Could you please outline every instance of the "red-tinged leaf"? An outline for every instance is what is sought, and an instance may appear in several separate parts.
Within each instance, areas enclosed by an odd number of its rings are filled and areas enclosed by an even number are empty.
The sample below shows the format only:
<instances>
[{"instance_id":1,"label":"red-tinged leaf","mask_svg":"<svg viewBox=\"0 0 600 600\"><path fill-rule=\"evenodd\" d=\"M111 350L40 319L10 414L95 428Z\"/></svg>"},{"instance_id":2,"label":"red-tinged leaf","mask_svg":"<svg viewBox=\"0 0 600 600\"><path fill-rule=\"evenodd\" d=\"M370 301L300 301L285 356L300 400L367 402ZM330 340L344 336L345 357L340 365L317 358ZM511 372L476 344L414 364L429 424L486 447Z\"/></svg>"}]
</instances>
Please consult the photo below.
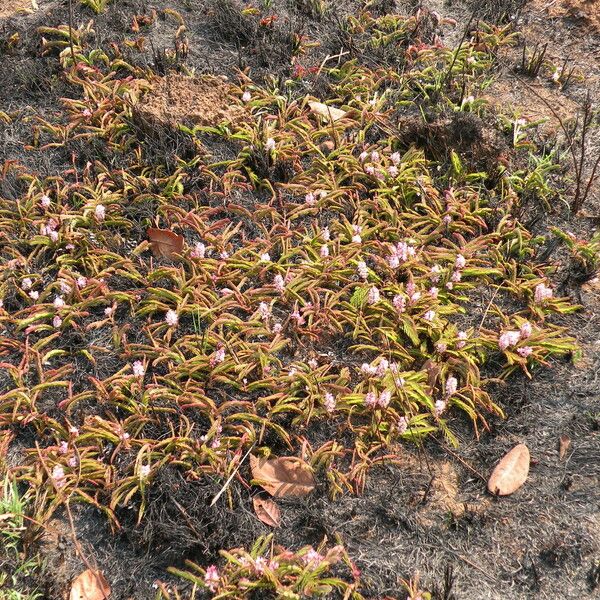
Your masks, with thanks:
<instances>
[{"instance_id":1,"label":"red-tinged leaf","mask_svg":"<svg viewBox=\"0 0 600 600\"><path fill-rule=\"evenodd\" d=\"M278 506L270 499L263 499L256 495L253 499L253 505L257 518L264 523L275 528L279 527L281 522L281 512Z\"/></svg>"},{"instance_id":2,"label":"red-tinged leaf","mask_svg":"<svg viewBox=\"0 0 600 600\"><path fill-rule=\"evenodd\" d=\"M148 228L147 232L153 252L156 257L164 257L170 259L174 259L176 254L181 254L184 246L184 237L168 230L153 228Z\"/></svg>"},{"instance_id":3,"label":"red-tinged leaf","mask_svg":"<svg viewBox=\"0 0 600 600\"><path fill-rule=\"evenodd\" d=\"M70 593L69 600L106 600L110 597L111 589L104 575L99 571L95 571L88 569L83 572L73 581Z\"/></svg>"},{"instance_id":4,"label":"red-tinged leaf","mask_svg":"<svg viewBox=\"0 0 600 600\"><path fill-rule=\"evenodd\" d=\"M285 497L301 497L309 494L315 489L315 480L310 466L301 459L294 457L283 457L272 459L260 459L252 455L250 455L250 464L253 478L271 495L278 498Z\"/></svg>"},{"instance_id":5,"label":"red-tinged leaf","mask_svg":"<svg viewBox=\"0 0 600 600\"><path fill-rule=\"evenodd\" d=\"M530 464L530 454L526 444L518 444L504 456L496 466L488 482L488 490L493 494L502 496L511 494L524 484L528 476Z\"/></svg>"}]
</instances>

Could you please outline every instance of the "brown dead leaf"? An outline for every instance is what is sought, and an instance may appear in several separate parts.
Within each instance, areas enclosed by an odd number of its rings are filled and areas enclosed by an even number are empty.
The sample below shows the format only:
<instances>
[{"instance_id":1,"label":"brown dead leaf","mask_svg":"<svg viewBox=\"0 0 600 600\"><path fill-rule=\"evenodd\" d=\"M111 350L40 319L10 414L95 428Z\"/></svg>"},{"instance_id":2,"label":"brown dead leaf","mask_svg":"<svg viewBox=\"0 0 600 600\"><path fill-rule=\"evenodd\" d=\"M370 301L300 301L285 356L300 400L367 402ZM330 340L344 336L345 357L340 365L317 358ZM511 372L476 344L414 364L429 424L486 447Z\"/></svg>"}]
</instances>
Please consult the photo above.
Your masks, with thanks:
<instances>
[{"instance_id":1,"label":"brown dead leaf","mask_svg":"<svg viewBox=\"0 0 600 600\"><path fill-rule=\"evenodd\" d=\"M253 499L253 505L257 518L264 523L275 528L279 527L281 522L281 512L278 506L270 499L263 499L256 495Z\"/></svg>"},{"instance_id":2,"label":"brown dead leaf","mask_svg":"<svg viewBox=\"0 0 600 600\"><path fill-rule=\"evenodd\" d=\"M488 482L488 490L493 494L502 496L511 494L521 487L526 480L529 472L530 460L530 454L526 444L518 444L503 457L496 466Z\"/></svg>"},{"instance_id":3,"label":"brown dead leaf","mask_svg":"<svg viewBox=\"0 0 600 600\"><path fill-rule=\"evenodd\" d=\"M346 111L318 102L309 102L309 107L313 113L324 117L334 122L346 116Z\"/></svg>"},{"instance_id":4,"label":"brown dead leaf","mask_svg":"<svg viewBox=\"0 0 600 600\"><path fill-rule=\"evenodd\" d=\"M253 478L271 495L278 498L285 497L300 497L308 495L314 490L315 480L310 466L301 459L294 457L283 457L272 459L260 459L252 455L250 455L250 464Z\"/></svg>"},{"instance_id":5,"label":"brown dead leaf","mask_svg":"<svg viewBox=\"0 0 600 600\"><path fill-rule=\"evenodd\" d=\"M561 435L559 439L559 460L563 460L566 454L571 446L571 439L565 435Z\"/></svg>"},{"instance_id":6,"label":"brown dead leaf","mask_svg":"<svg viewBox=\"0 0 600 600\"><path fill-rule=\"evenodd\" d=\"M148 228L147 232L153 252L156 257L164 257L168 259L174 259L176 254L181 254L184 246L184 237L169 230L154 228Z\"/></svg>"},{"instance_id":7,"label":"brown dead leaf","mask_svg":"<svg viewBox=\"0 0 600 600\"><path fill-rule=\"evenodd\" d=\"M111 589L104 575L99 571L94 571L88 568L78 576L73 582L70 593L69 600L104 600L108 599L111 593Z\"/></svg>"}]
</instances>

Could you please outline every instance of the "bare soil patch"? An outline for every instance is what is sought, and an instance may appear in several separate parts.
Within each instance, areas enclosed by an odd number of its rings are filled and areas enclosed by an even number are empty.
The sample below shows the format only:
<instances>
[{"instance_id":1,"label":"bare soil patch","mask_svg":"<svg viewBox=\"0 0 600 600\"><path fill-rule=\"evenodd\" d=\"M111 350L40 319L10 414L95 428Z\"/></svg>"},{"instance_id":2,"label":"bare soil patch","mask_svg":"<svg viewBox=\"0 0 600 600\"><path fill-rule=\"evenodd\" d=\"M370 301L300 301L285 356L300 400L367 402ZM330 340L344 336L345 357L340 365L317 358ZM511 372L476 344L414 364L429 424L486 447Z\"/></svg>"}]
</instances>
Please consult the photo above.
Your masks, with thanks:
<instances>
[{"instance_id":1,"label":"bare soil patch","mask_svg":"<svg viewBox=\"0 0 600 600\"><path fill-rule=\"evenodd\" d=\"M37 7L35 1L29 0L3 0L2 5L0 8L0 18L4 18L9 17L22 12L27 11L33 10Z\"/></svg>"},{"instance_id":2,"label":"bare soil patch","mask_svg":"<svg viewBox=\"0 0 600 600\"><path fill-rule=\"evenodd\" d=\"M210 125L214 126L224 121L232 122L241 118L243 112L239 106L230 86L222 78L207 76L193 78L180 75L169 75L157 80L152 89L137 106L137 112L139 116L146 124L164 127L174 127L179 123L185 123L206 126Z\"/></svg>"}]
</instances>

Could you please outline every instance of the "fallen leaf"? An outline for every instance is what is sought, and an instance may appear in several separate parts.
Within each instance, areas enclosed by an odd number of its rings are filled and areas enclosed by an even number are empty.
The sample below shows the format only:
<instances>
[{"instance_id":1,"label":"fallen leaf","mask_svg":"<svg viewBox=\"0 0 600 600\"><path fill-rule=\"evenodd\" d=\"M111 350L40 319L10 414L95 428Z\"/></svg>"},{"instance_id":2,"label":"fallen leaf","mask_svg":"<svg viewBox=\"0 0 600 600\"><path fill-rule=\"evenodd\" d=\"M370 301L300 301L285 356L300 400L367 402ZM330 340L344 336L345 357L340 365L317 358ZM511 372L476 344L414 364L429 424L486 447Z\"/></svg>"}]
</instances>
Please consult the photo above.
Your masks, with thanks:
<instances>
[{"instance_id":1,"label":"fallen leaf","mask_svg":"<svg viewBox=\"0 0 600 600\"><path fill-rule=\"evenodd\" d=\"M334 122L346 116L346 111L333 107L327 105L319 102L309 102L309 107L313 113L330 119Z\"/></svg>"},{"instance_id":2,"label":"fallen leaf","mask_svg":"<svg viewBox=\"0 0 600 600\"><path fill-rule=\"evenodd\" d=\"M78 576L73 582L70 593L69 600L104 600L108 599L111 593L111 589L104 575L99 571L94 571L88 568Z\"/></svg>"},{"instance_id":3,"label":"fallen leaf","mask_svg":"<svg viewBox=\"0 0 600 600\"><path fill-rule=\"evenodd\" d=\"M571 439L565 435L561 435L559 439L559 460L563 460L566 454L571 446Z\"/></svg>"},{"instance_id":4,"label":"fallen leaf","mask_svg":"<svg viewBox=\"0 0 600 600\"><path fill-rule=\"evenodd\" d=\"M181 254L184 246L184 237L169 230L154 228L147 228L147 234L150 240L153 253L157 257L161 256L170 259L174 258L176 254Z\"/></svg>"},{"instance_id":5,"label":"fallen leaf","mask_svg":"<svg viewBox=\"0 0 600 600\"><path fill-rule=\"evenodd\" d=\"M299 497L306 496L314 490L315 480L310 466L301 459L294 457L283 457L272 459L260 459L252 455L250 455L250 464L253 478L270 494L275 497Z\"/></svg>"},{"instance_id":6,"label":"fallen leaf","mask_svg":"<svg viewBox=\"0 0 600 600\"><path fill-rule=\"evenodd\" d=\"M526 444L518 444L503 457L496 466L488 482L488 490L493 494L502 496L511 494L521 487L526 480L529 472L530 460L530 454Z\"/></svg>"},{"instance_id":7,"label":"fallen leaf","mask_svg":"<svg viewBox=\"0 0 600 600\"><path fill-rule=\"evenodd\" d=\"M281 512L278 506L270 499L263 499L256 495L253 499L253 505L257 518L264 523L272 527L279 527L281 520Z\"/></svg>"}]
</instances>

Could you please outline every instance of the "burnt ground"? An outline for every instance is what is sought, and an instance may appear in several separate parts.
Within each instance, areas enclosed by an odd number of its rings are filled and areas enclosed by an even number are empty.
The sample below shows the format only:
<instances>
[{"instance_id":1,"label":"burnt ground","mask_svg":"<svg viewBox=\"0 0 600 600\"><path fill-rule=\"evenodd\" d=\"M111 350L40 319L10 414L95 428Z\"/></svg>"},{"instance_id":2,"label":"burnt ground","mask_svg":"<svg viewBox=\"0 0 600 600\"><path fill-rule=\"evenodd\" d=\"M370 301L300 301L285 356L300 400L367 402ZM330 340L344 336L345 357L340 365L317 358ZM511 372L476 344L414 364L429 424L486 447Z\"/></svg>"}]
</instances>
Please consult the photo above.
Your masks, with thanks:
<instances>
[{"instance_id":1,"label":"burnt ground","mask_svg":"<svg viewBox=\"0 0 600 600\"><path fill-rule=\"evenodd\" d=\"M600 598L600 287L591 282L579 287L564 269L557 272L558 282L585 310L562 320L581 343L582 357L573 364L563 363L535 372L532 382L519 374L489 390L508 418L491 422L491 429L475 441L471 428L457 424L461 445L454 451L431 439L421 449L405 448L402 463L373 469L363 494L329 500L325 494L316 494L305 501L283 501L283 526L276 532L278 542L295 548L324 538L341 540L362 573L366 598L405 597L399 581L419 574L424 589L438 589L438 597L459 599ZM600 31L585 11L600 10L597 2L535 2L522 6L498 2L486 4L432 1L423 3L457 20L457 28L448 32L446 43L456 43L474 8L491 20L509 22L512 17L522 34L519 44L503 56L503 67L489 93L499 104L512 104L520 111L549 116L548 143L562 132L545 106L513 77L524 44L548 43L548 57L558 61L567 59L578 69L566 90L559 90L546 71L530 84L553 100L565 118L572 118L587 92L600 98ZM306 60L308 66L340 51L341 39L335 22L310 18L274 3L280 19L273 39L253 44L244 23L228 23L227 1L216 11L212 2L172 2L118 1L94 21L97 46L123 36L133 14L168 7L179 9L185 21L189 51L184 63L198 72L235 77L236 69L250 67L250 76L259 81L271 72L287 77L285 33L290 21L321 40L321 47ZM0 160L17 160L47 175L65 168L70 159L57 150L41 155L24 151L29 119L36 114L50 115L60 109L59 97L69 95L54 59L40 57L37 26L66 23L66 2L39 0L39 11L0 22L0 46L17 30L23 46L4 55L0 65L0 110L21 115L13 124L0 129ZM163 495L151 499L152 530L125 529L126 533L112 534L100 514L90 509L73 508L76 533L87 560L101 568L112 585L114 598L151 598L155 579L168 580L163 567L177 562L188 549L184 538L180 546L164 544L180 526L182 538L190 532L168 505L178 490L177 481L165 482ZM41 548L48 565L45 592L47 598L59 598L82 567L65 515L58 513L42 535ZM204 555L195 551L198 562L215 551L216 537L226 547L247 543L268 529L253 517L249 500L240 497L234 512L223 508L207 509L203 502L214 494L214 489L193 488L180 493L195 495L204 511L218 510L223 530L208 532ZM527 484L511 497L494 499L486 493L485 482L491 469L504 452L520 441L530 447L533 463ZM136 58L159 70L166 50L171 50L178 20L162 15L152 29L148 52ZM561 223L582 237L588 236L600 219L600 193L596 186L579 218ZM418 2L378 2L382 10L412 11ZM76 23L84 23L94 16L89 10L76 8ZM572 442L564 457L559 458L559 438L566 435ZM556 215L543 215L537 220L540 230L559 219ZM338 16L355 9L354 3L343 3ZM453 584L444 596L444 573ZM483 292L478 311L490 300Z\"/></svg>"}]
</instances>

